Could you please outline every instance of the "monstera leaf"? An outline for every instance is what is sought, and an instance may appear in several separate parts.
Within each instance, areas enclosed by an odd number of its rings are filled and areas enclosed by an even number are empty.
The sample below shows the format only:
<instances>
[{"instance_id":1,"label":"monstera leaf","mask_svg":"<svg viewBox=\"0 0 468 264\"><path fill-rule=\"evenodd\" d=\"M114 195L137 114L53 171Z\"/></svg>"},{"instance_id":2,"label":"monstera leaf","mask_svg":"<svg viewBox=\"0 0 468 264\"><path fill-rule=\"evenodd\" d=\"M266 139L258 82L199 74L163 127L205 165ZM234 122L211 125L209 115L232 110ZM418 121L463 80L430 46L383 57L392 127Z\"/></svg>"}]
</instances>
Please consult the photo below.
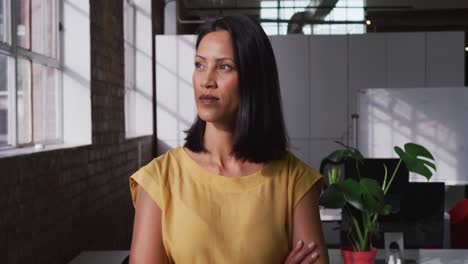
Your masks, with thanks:
<instances>
[{"instance_id":1,"label":"monstera leaf","mask_svg":"<svg viewBox=\"0 0 468 264\"><path fill-rule=\"evenodd\" d=\"M339 149L341 150L336 150L329 154L327 158L332 161L335 162L340 162L344 160L344 159L349 157L350 155L349 151L345 149Z\"/></svg>"},{"instance_id":2,"label":"monstera leaf","mask_svg":"<svg viewBox=\"0 0 468 264\"><path fill-rule=\"evenodd\" d=\"M364 191L362 197L363 206L366 211L373 213L383 213L384 208L384 193L378 182L376 180L368 178L361 178L360 183Z\"/></svg>"},{"instance_id":3,"label":"monstera leaf","mask_svg":"<svg viewBox=\"0 0 468 264\"><path fill-rule=\"evenodd\" d=\"M357 161L361 161L364 159L361 153L356 149L352 147L346 145L341 142L337 141L334 142L344 147L344 149L341 149L333 151L332 153L328 155L327 159L328 159L334 162L341 162L347 159L347 158L351 158L357 160Z\"/></svg>"},{"instance_id":4,"label":"monstera leaf","mask_svg":"<svg viewBox=\"0 0 468 264\"><path fill-rule=\"evenodd\" d=\"M384 213L387 209L384 205L384 194L379 184L376 180L368 178L363 177L358 181L351 178L344 181L342 188L344 195L346 201L354 207L359 210L368 212L373 213Z\"/></svg>"},{"instance_id":5,"label":"monstera leaf","mask_svg":"<svg viewBox=\"0 0 468 264\"><path fill-rule=\"evenodd\" d=\"M362 200L361 198L363 194L364 189L363 188L360 184L359 182L352 178L347 178L342 184L341 190L342 188L344 195L346 201L354 207L362 211L363 209Z\"/></svg>"},{"instance_id":6,"label":"monstera leaf","mask_svg":"<svg viewBox=\"0 0 468 264\"><path fill-rule=\"evenodd\" d=\"M338 184L332 184L327 188L321 196L319 202L319 204L327 208L333 208L338 209L336 208L341 208L345 205L346 201L343 193L340 189Z\"/></svg>"},{"instance_id":7,"label":"monstera leaf","mask_svg":"<svg viewBox=\"0 0 468 264\"><path fill-rule=\"evenodd\" d=\"M433 174L433 172L427 167L430 167L436 171L436 167L434 163L434 158L428 150L422 146L414 143L408 143L404 145L404 150L397 146L394 149L406 166L409 171L413 172L425 177L429 181Z\"/></svg>"},{"instance_id":8,"label":"monstera leaf","mask_svg":"<svg viewBox=\"0 0 468 264\"><path fill-rule=\"evenodd\" d=\"M390 207L384 205L384 193L376 180L362 177L359 181L352 178L348 178L344 182L337 184L333 184L329 186L322 195L320 199L320 205L330 208L342 208L347 203L359 210L371 213L388 214L390 210Z\"/></svg>"}]
</instances>

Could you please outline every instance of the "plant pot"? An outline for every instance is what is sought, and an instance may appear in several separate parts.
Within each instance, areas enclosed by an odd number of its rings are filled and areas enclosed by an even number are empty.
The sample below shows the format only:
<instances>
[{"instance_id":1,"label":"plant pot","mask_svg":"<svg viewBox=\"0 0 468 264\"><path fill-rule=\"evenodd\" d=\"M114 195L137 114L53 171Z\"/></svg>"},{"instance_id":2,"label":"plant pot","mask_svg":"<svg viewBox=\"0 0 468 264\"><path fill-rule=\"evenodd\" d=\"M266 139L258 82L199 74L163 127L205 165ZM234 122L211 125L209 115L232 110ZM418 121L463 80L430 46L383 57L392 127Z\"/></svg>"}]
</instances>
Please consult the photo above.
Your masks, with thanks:
<instances>
[{"instance_id":1,"label":"plant pot","mask_svg":"<svg viewBox=\"0 0 468 264\"><path fill-rule=\"evenodd\" d=\"M377 248L373 247L372 247L370 251L353 251L352 248L342 248L341 251L342 257L343 255L344 264L372 264L375 262L375 258L377 253Z\"/></svg>"}]
</instances>

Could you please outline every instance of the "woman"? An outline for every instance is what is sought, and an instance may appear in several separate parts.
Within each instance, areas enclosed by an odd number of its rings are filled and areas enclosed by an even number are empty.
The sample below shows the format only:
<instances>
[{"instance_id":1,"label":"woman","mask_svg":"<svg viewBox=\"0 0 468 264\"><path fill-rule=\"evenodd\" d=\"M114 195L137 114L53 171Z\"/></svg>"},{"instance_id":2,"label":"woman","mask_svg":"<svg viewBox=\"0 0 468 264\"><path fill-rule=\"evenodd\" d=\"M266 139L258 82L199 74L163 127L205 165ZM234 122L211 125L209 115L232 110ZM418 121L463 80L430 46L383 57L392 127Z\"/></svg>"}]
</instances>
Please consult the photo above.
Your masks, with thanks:
<instances>
[{"instance_id":1,"label":"woman","mask_svg":"<svg viewBox=\"0 0 468 264\"><path fill-rule=\"evenodd\" d=\"M321 228L318 207L318 200L322 185L322 176L287 151L287 137L283 119L277 70L271 44L259 24L244 15L212 20L201 26L196 44L195 68L193 74L193 83L198 115L194 123L188 131L184 147L176 148L153 160L130 177L131 192L136 211L130 257L132 263L329 263Z\"/></svg>"}]
</instances>

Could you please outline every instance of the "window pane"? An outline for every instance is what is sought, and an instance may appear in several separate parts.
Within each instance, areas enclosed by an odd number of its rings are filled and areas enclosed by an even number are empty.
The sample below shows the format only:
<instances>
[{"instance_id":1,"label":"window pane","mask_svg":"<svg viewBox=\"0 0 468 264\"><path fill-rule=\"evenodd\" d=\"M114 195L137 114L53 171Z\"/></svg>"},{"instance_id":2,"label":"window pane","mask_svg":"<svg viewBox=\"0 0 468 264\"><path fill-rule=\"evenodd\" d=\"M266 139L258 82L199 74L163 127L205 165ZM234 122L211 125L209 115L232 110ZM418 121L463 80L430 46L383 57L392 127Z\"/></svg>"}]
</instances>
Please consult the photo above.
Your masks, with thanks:
<instances>
[{"instance_id":1,"label":"window pane","mask_svg":"<svg viewBox=\"0 0 468 264\"><path fill-rule=\"evenodd\" d=\"M261 23L261 25L263 29L267 35L278 35L278 24L276 23L263 22L265 23Z\"/></svg>"},{"instance_id":2,"label":"window pane","mask_svg":"<svg viewBox=\"0 0 468 264\"><path fill-rule=\"evenodd\" d=\"M30 49L30 30L31 32L30 23L30 0L20 0L16 3L18 3L18 18L17 33L17 37L18 45L26 49Z\"/></svg>"},{"instance_id":3,"label":"window pane","mask_svg":"<svg viewBox=\"0 0 468 264\"><path fill-rule=\"evenodd\" d=\"M362 34L366 33L366 29L365 25L357 24L351 24L349 25L348 26L348 33L351 34Z\"/></svg>"},{"instance_id":4,"label":"window pane","mask_svg":"<svg viewBox=\"0 0 468 264\"><path fill-rule=\"evenodd\" d=\"M19 24L17 29L18 45L26 49L30 49L35 52L56 58L57 52L57 38L58 32L57 9L56 0L19 0L18 17L18 22Z\"/></svg>"},{"instance_id":5,"label":"window pane","mask_svg":"<svg viewBox=\"0 0 468 264\"><path fill-rule=\"evenodd\" d=\"M276 0L263 0L259 3L261 3L261 7L278 7L278 1Z\"/></svg>"},{"instance_id":6,"label":"window pane","mask_svg":"<svg viewBox=\"0 0 468 264\"><path fill-rule=\"evenodd\" d=\"M306 35L311 35L312 33L312 27L309 23L307 26L306 24L303 28L303 33Z\"/></svg>"},{"instance_id":7,"label":"window pane","mask_svg":"<svg viewBox=\"0 0 468 264\"><path fill-rule=\"evenodd\" d=\"M349 7L364 7L364 0L348 0L348 3L347 3Z\"/></svg>"},{"instance_id":8,"label":"window pane","mask_svg":"<svg viewBox=\"0 0 468 264\"><path fill-rule=\"evenodd\" d=\"M33 76L32 84L33 96L33 105L34 143L49 142L58 139L60 134L59 131L59 116L58 112L59 108L58 77L57 69L44 66L39 64L33 63L33 70L32 68Z\"/></svg>"},{"instance_id":9,"label":"window pane","mask_svg":"<svg viewBox=\"0 0 468 264\"><path fill-rule=\"evenodd\" d=\"M279 35L287 35L287 31L288 25L287 23L279 23Z\"/></svg>"},{"instance_id":10,"label":"window pane","mask_svg":"<svg viewBox=\"0 0 468 264\"><path fill-rule=\"evenodd\" d=\"M7 91L8 83L7 84L8 64L8 57L4 55L0 54L0 92Z\"/></svg>"},{"instance_id":11,"label":"window pane","mask_svg":"<svg viewBox=\"0 0 468 264\"><path fill-rule=\"evenodd\" d=\"M280 9L280 19L291 19L294 14L299 11L298 9L290 8L284 8Z\"/></svg>"},{"instance_id":12,"label":"window pane","mask_svg":"<svg viewBox=\"0 0 468 264\"><path fill-rule=\"evenodd\" d=\"M278 18L278 9L273 7L277 7L277 1L261 1L260 17L263 19L267 19L266 18L270 19L274 19Z\"/></svg>"},{"instance_id":13,"label":"window pane","mask_svg":"<svg viewBox=\"0 0 468 264\"><path fill-rule=\"evenodd\" d=\"M136 124L135 111L136 107L135 102L135 91L130 89L126 89L125 100L125 115L126 134L128 135L132 135L136 134Z\"/></svg>"},{"instance_id":14,"label":"window pane","mask_svg":"<svg viewBox=\"0 0 468 264\"><path fill-rule=\"evenodd\" d=\"M8 75L11 70L11 66L14 66L8 61L12 59L10 59L6 56L0 54L0 146L10 145L9 138L9 131L8 127L9 117L8 119L10 105L9 100L8 91L9 81L11 80Z\"/></svg>"},{"instance_id":15,"label":"window pane","mask_svg":"<svg viewBox=\"0 0 468 264\"><path fill-rule=\"evenodd\" d=\"M32 125L31 118L31 63L29 60L18 58L17 72L18 76L17 79L18 83L17 90L17 98L18 120L17 119L18 127L18 143L21 144L30 143L32 139L32 132L31 127Z\"/></svg>"},{"instance_id":16,"label":"window pane","mask_svg":"<svg viewBox=\"0 0 468 264\"><path fill-rule=\"evenodd\" d=\"M56 0L40 0L44 3L45 19L44 42L44 54L55 58L57 54L57 30L58 30L57 11ZM34 43L34 37L33 40Z\"/></svg>"},{"instance_id":17,"label":"window pane","mask_svg":"<svg viewBox=\"0 0 468 264\"><path fill-rule=\"evenodd\" d=\"M125 59L124 57L125 63L125 86L128 88L133 88L135 83L134 64L135 66L135 52L136 54L135 46L134 13L135 9L126 1L122 1L124 2L124 53Z\"/></svg>"},{"instance_id":18,"label":"window pane","mask_svg":"<svg viewBox=\"0 0 468 264\"><path fill-rule=\"evenodd\" d=\"M44 0L31 0L31 23L32 31L31 29L32 46L32 50L39 53L43 54L45 49L44 41L46 32L44 25L44 11L46 3Z\"/></svg>"},{"instance_id":19,"label":"window pane","mask_svg":"<svg viewBox=\"0 0 468 264\"><path fill-rule=\"evenodd\" d=\"M0 0L0 41L6 42L7 27L6 14L6 0Z\"/></svg>"},{"instance_id":20,"label":"window pane","mask_svg":"<svg viewBox=\"0 0 468 264\"><path fill-rule=\"evenodd\" d=\"M48 67L47 70L47 91L46 95L47 111L46 123L47 125L46 140L56 140L61 138L61 129L60 116L60 107L61 103L59 89L59 72L57 69Z\"/></svg>"},{"instance_id":21,"label":"window pane","mask_svg":"<svg viewBox=\"0 0 468 264\"><path fill-rule=\"evenodd\" d=\"M346 34L347 32L347 26L349 25L343 24L334 24L330 25L330 34L338 35L341 34Z\"/></svg>"},{"instance_id":22,"label":"window pane","mask_svg":"<svg viewBox=\"0 0 468 264\"><path fill-rule=\"evenodd\" d=\"M330 25L328 24L316 24L318 25L313 25L313 34L318 35L325 35L330 34Z\"/></svg>"},{"instance_id":23,"label":"window pane","mask_svg":"<svg viewBox=\"0 0 468 264\"><path fill-rule=\"evenodd\" d=\"M134 65L135 57L135 49L134 45L127 42L125 42L125 87L130 88L134 87L135 83Z\"/></svg>"},{"instance_id":24,"label":"window pane","mask_svg":"<svg viewBox=\"0 0 468 264\"><path fill-rule=\"evenodd\" d=\"M348 11L347 16L348 20L353 21L360 21L364 20L365 17L364 10L363 8L349 8Z\"/></svg>"},{"instance_id":25,"label":"window pane","mask_svg":"<svg viewBox=\"0 0 468 264\"><path fill-rule=\"evenodd\" d=\"M45 128L44 123L45 113L44 109L46 104L44 95L45 87L44 83L45 77L45 67L39 64L33 63L32 71L33 97L33 106L34 142L36 143L44 141L44 137L45 133L44 132Z\"/></svg>"},{"instance_id":26,"label":"window pane","mask_svg":"<svg viewBox=\"0 0 468 264\"><path fill-rule=\"evenodd\" d=\"M346 21L347 19L347 11L350 9L346 8L335 8L331 11L330 16L330 20L337 21Z\"/></svg>"}]
</instances>

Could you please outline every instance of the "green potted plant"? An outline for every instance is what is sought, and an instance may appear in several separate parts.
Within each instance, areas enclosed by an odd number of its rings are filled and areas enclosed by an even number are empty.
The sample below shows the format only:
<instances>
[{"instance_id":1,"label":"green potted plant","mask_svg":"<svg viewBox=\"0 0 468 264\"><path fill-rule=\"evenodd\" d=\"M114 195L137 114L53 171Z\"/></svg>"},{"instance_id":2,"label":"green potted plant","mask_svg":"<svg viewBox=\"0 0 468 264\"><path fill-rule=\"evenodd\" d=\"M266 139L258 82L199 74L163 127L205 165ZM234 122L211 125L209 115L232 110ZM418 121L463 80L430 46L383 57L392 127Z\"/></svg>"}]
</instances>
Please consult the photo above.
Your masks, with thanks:
<instances>
[{"instance_id":1,"label":"green potted plant","mask_svg":"<svg viewBox=\"0 0 468 264\"><path fill-rule=\"evenodd\" d=\"M403 149L397 146L393 147L399 157L399 161L393 172L388 173L387 167L383 164L384 170L383 181L379 182L374 179L360 175L359 169L359 165L364 159L361 153L356 149L338 142L343 148L334 151L326 157L328 160L337 164L343 162L347 159L354 159L358 175L358 178L348 178L343 181L339 181L340 172L333 168L328 172L329 180L329 186L322 194L320 200L320 205L329 208L342 208L342 214L345 215L350 222L350 229L348 235L353 248L348 249L342 248L342 253L345 264L358 263L362 264L374 262L377 249L372 246L373 237L377 230L379 215L389 215L392 210L391 206L385 202L385 197L394 179L401 164L404 163L407 169L411 172L424 176L428 181L432 177L433 173L429 168L436 170L433 156L427 149L420 145L412 143L405 144ZM351 209L361 213L359 219L352 213Z\"/></svg>"}]
</instances>

